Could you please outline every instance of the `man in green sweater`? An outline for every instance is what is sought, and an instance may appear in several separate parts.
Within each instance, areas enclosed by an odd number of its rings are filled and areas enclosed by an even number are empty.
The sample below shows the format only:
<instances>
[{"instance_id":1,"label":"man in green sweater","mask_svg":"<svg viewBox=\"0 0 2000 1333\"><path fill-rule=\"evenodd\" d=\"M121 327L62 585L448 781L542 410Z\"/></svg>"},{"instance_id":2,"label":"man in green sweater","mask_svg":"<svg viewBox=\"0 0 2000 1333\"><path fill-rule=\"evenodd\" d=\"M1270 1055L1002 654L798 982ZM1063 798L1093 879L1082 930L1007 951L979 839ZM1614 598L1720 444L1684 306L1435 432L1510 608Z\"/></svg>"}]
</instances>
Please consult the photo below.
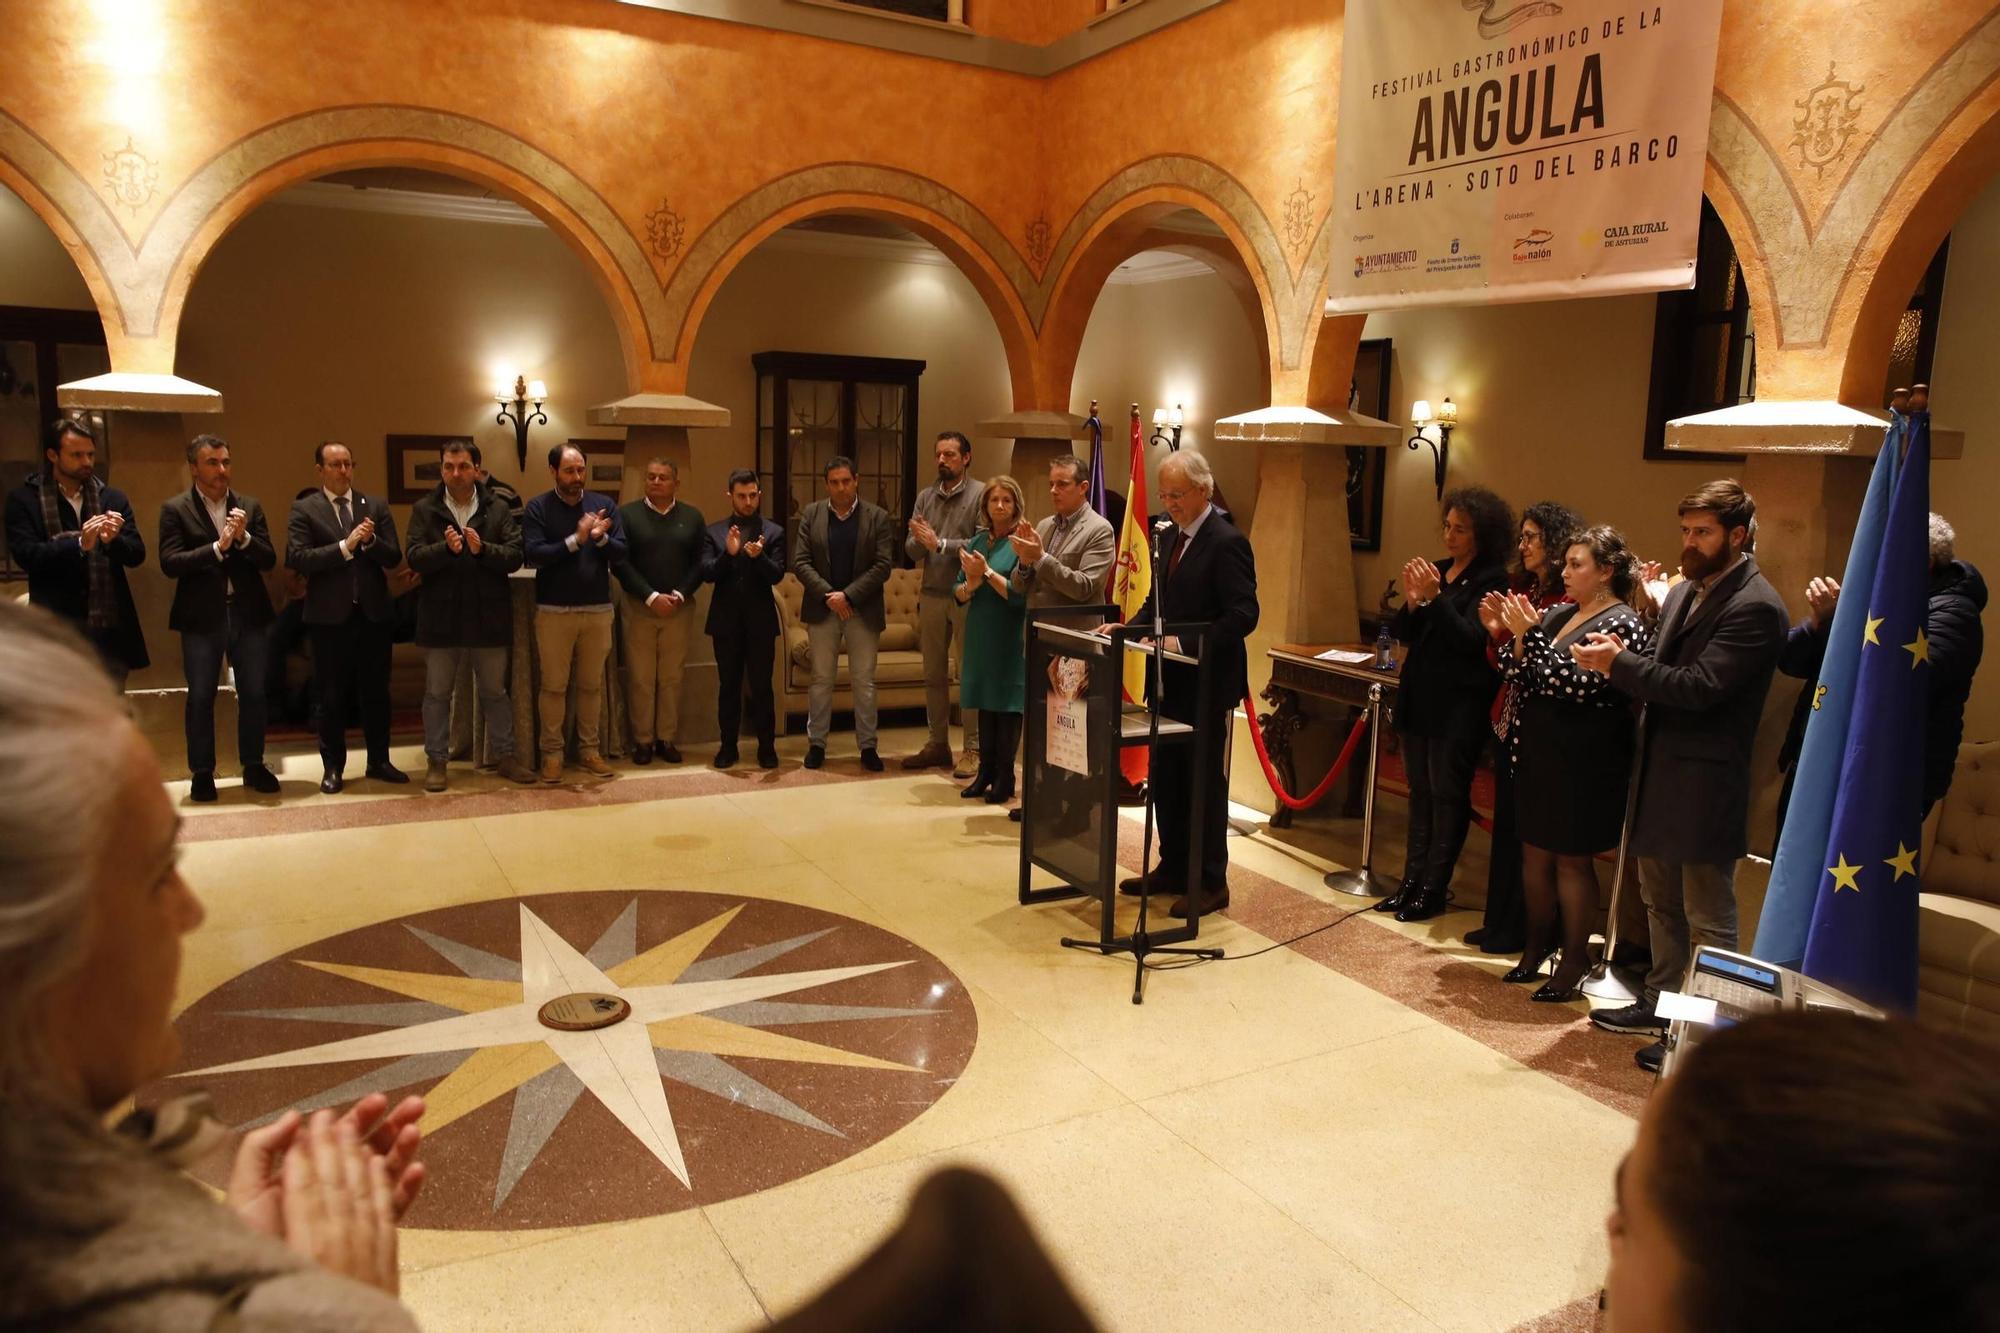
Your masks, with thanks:
<instances>
[{"instance_id":1,"label":"man in green sweater","mask_svg":"<svg viewBox=\"0 0 2000 1333\"><path fill-rule=\"evenodd\" d=\"M620 515L627 537L627 556L614 570L626 596L620 609L635 762L646 766L656 757L671 764L682 761L676 746L683 669L694 616L691 604L699 585L704 520L694 506L677 501L678 473L675 463L655 457L647 463L644 498L623 505Z\"/></svg>"}]
</instances>

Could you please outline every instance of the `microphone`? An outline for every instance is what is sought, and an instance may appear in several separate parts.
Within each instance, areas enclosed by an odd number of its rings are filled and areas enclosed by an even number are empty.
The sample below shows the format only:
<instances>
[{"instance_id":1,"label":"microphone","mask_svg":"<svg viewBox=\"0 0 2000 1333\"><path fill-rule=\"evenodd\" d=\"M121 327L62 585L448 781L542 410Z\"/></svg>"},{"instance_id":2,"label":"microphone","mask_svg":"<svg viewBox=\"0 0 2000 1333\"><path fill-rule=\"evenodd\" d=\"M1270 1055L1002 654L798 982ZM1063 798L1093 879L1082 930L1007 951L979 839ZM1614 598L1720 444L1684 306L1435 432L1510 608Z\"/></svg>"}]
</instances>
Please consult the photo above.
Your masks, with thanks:
<instances>
[{"instance_id":1,"label":"microphone","mask_svg":"<svg viewBox=\"0 0 2000 1333\"><path fill-rule=\"evenodd\" d=\"M1176 525L1172 517L1164 517L1154 522L1151 530L1156 533L1164 533Z\"/></svg>"}]
</instances>

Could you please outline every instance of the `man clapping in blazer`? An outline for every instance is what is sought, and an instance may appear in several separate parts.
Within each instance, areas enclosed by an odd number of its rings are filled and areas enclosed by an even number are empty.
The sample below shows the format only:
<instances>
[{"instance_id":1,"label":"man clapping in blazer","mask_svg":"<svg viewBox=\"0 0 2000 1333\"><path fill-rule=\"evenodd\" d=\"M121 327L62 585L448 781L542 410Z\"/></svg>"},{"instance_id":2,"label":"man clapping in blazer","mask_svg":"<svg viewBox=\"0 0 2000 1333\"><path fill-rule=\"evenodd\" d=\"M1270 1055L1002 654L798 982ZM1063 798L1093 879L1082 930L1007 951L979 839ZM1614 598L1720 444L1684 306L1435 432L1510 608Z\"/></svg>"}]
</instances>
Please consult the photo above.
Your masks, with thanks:
<instances>
[{"instance_id":1,"label":"man clapping in blazer","mask_svg":"<svg viewBox=\"0 0 2000 1333\"><path fill-rule=\"evenodd\" d=\"M277 561L260 502L230 489L230 446L219 437L203 433L186 447L192 487L163 504L159 524L159 561L164 574L177 581L168 626L181 635L184 672L188 687L184 716L191 799L202 803L216 800L214 705L225 655L234 670L238 709L238 754L245 788L270 795L279 792L279 782L265 763L268 628L275 617L263 576Z\"/></svg>"},{"instance_id":2,"label":"man clapping in blazer","mask_svg":"<svg viewBox=\"0 0 2000 1333\"><path fill-rule=\"evenodd\" d=\"M884 590L893 559L893 525L886 510L859 498L855 464L847 457L835 457L824 472L828 499L808 505L802 513L791 568L804 587L800 618L806 623L811 653L807 754L803 766L816 770L824 761L838 655L844 646L848 658L856 733L862 767L875 772L883 768L877 749L876 666L879 637L886 623Z\"/></svg>"},{"instance_id":3,"label":"man clapping in blazer","mask_svg":"<svg viewBox=\"0 0 2000 1333\"><path fill-rule=\"evenodd\" d=\"M303 616L310 642L319 715L320 750L325 771L320 790L331 795L342 790L346 757L346 723L350 700L358 697L367 752L366 776L392 784L408 783L408 776L390 763L388 690L394 610L385 572L402 560L393 516L385 503L367 498L353 488L353 456L345 444L328 440L314 449L320 486L296 499L289 517L286 565L307 578Z\"/></svg>"}]
</instances>

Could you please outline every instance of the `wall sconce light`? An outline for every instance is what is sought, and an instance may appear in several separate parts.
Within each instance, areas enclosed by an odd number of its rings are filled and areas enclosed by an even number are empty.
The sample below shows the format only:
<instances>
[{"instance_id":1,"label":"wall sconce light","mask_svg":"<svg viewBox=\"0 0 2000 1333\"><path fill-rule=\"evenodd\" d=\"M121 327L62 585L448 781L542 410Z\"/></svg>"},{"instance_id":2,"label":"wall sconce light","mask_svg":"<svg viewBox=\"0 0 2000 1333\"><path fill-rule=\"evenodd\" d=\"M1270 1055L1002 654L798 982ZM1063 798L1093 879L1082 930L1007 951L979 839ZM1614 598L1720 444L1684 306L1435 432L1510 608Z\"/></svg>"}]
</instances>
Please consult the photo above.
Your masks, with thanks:
<instances>
[{"instance_id":1,"label":"wall sconce light","mask_svg":"<svg viewBox=\"0 0 2000 1333\"><path fill-rule=\"evenodd\" d=\"M1154 430L1149 443L1166 446L1171 451L1177 451L1180 446L1185 417L1183 407L1177 403L1170 411L1164 407L1156 408L1153 417Z\"/></svg>"},{"instance_id":2,"label":"wall sconce light","mask_svg":"<svg viewBox=\"0 0 2000 1333\"><path fill-rule=\"evenodd\" d=\"M1428 400L1415 400L1410 413L1415 433L1406 443L1413 452L1422 444L1430 445L1434 455L1434 481L1438 498L1442 498L1448 462L1449 439L1452 431L1459 423L1458 409L1448 396L1434 410ZM1434 426L1438 437L1432 440L1425 432Z\"/></svg>"},{"instance_id":3,"label":"wall sconce light","mask_svg":"<svg viewBox=\"0 0 2000 1333\"><path fill-rule=\"evenodd\" d=\"M513 423L517 439L517 458L520 467L524 473L526 468L528 430L532 424L548 424L548 419L542 408L548 396L545 382L538 380L530 382L518 374L511 387L503 384L494 395L501 406L495 422L502 424ZM528 410L532 401L533 411Z\"/></svg>"}]
</instances>

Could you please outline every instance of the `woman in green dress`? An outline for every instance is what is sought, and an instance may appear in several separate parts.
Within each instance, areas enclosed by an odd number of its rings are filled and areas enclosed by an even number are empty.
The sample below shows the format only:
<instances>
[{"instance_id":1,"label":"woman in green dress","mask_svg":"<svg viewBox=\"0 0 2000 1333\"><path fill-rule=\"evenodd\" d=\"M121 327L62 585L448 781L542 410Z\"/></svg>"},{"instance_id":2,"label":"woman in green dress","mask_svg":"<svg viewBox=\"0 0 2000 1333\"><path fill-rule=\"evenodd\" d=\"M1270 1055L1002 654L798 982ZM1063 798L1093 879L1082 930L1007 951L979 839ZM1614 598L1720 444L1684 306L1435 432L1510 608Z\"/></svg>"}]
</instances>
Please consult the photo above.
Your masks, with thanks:
<instances>
[{"instance_id":1,"label":"woman in green dress","mask_svg":"<svg viewBox=\"0 0 2000 1333\"><path fill-rule=\"evenodd\" d=\"M963 799L983 798L989 804L1004 804L1015 792L1014 753L1020 737L1025 689L1025 594L1010 586L1017 559L1012 537L1023 516L1023 493L1012 476L1001 475L987 481L983 501L983 527L963 547L955 597L966 609L960 688L960 706L979 711L980 767L972 783L960 792Z\"/></svg>"}]
</instances>

